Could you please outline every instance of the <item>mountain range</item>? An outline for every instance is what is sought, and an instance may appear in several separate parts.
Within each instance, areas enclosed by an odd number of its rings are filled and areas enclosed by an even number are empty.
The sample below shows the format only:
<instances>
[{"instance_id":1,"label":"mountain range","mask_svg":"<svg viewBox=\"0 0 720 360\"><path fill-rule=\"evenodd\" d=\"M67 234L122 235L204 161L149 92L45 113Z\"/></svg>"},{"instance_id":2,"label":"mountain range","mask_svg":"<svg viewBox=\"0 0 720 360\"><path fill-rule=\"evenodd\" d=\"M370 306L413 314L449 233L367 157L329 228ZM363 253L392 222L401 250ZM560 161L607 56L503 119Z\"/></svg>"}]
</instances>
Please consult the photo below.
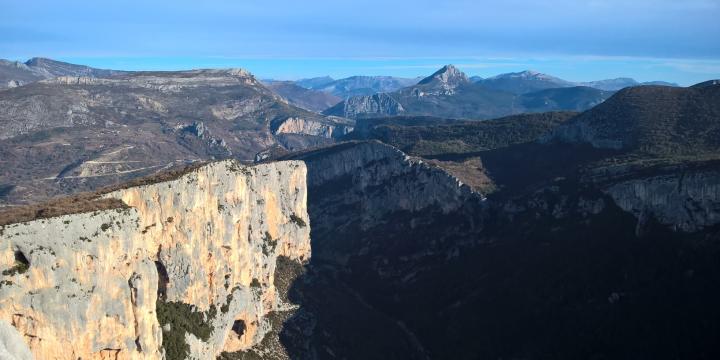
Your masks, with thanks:
<instances>
[{"instance_id":1,"label":"mountain range","mask_svg":"<svg viewBox=\"0 0 720 360\"><path fill-rule=\"evenodd\" d=\"M414 84L394 91L344 99L344 111L358 120L324 115L294 106L288 99L306 93L287 83L265 85L243 69L142 72L50 76L0 91L0 319L0 357L40 358L208 360L267 359L719 359L720 287L720 81L712 80L689 87L637 86L610 92L577 85L546 88L532 84L556 81L543 75L532 81L520 75L522 95L481 85L451 65ZM524 112L571 108L578 111Z\"/></svg>"},{"instance_id":2,"label":"mountain range","mask_svg":"<svg viewBox=\"0 0 720 360\"><path fill-rule=\"evenodd\" d=\"M251 161L258 152L274 146L295 149L330 142L352 129L352 121L322 115L293 106L264 86L244 69L164 72L125 72L104 78L80 76L62 76L0 91L0 152L4 166L0 167L0 184L3 201L29 200L86 189L90 189L192 162L231 157Z\"/></svg>"},{"instance_id":3,"label":"mountain range","mask_svg":"<svg viewBox=\"0 0 720 360\"><path fill-rule=\"evenodd\" d=\"M616 91L628 87L651 85L678 86L677 84L661 81L639 82L631 78L620 78L586 82L573 82L562 79L535 71L528 70L520 72L501 74L493 77L484 79L479 77L471 78L473 82L480 84L488 88L518 94L523 94L536 91L548 89L580 86L593 88L606 91Z\"/></svg>"},{"instance_id":4,"label":"mountain range","mask_svg":"<svg viewBox=\"0 0 720 360\"><path fill-rule=\"evenodd\" d=\"M125 73L124 71L98 69L82 65L78 65L67 63L45 58L36 57L32 58L25 62L11 61L0 59L0 89L15 87L41 80L62 76L105 77Z\"/></svg>"},{"instance_id":5,"label":"mountain range","mask_svg":"<svg viewBox=\"0 0 720 360\"><path fill-rule=\"evenodd\" d=\"M296 83L291 81L280 81L266 80L261 82L271 90L282 97L288 100L291 104L311 111L320 112L340 102L342 99L339 97L326 92L304 88L300 86Z\"/></svg>"},{"instance_id":6,"label":"mountain range","mask_svg":"<svg viewBox=\"0 0 720 360\"><path fill-rule=\"evenodd\" d=\"M463 73L452 65L447 65L432 75L411 86L392 92L367 96L352 97L326 110L324 114L354 118L391 115L438 116L474 119L485 119L522 113L564 110L582 111L601 103L610 96L612 92L581 86L572 86L568 83L562 83L564 87L553 78L534 73L531 77L521 75L508 77L502 77L473 82ZM511 93L511 87L516 90L522 89L521 94Z\"/></svg>"},{"instance_id":7,"label":"mountain range","mask_svg":"<svg viewBox=\"0 0 720 360\"><path fill-rule=\"evenodd\" d=\"M310 89L329 93L342 99L353 96L364 95L371 95L382 92L391 92L416 83L422 78L403 78L388 76L353 76L351 77L336 80L329 77L324 77L305 79L296 81L297 85Z\"/></svg>"}]
</instances>

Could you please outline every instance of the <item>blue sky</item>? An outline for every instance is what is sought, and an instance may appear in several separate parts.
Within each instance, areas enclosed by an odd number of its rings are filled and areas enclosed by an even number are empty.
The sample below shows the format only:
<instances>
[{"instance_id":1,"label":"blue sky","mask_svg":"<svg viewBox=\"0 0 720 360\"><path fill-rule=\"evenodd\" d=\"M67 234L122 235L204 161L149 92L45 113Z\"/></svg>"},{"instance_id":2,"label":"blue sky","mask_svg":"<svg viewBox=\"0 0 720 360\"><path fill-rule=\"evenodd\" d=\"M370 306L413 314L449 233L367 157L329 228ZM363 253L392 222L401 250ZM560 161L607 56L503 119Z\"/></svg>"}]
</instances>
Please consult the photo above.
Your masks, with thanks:
<instances>
[{"instance_id":1,"label":"blue sky","mask_svg":"<svg viewBox=\"0 0 720 360\"><path fill-rule=\"evenodd\" d=\"M264 78L292 79L323 75L340 77L359 74L409 76L426 75L446 63L454 63L471 75L488 76L504 72L533 69L576 81L627 76L643 81L661 79L686 85L720 76L720 0L549 0L543 1L515 0L493 1L451 0L277 1L273 0L199 1L96 1L26 1L0 0L0 57L19 61L37 55L105 68L128 69L181 69L203 67L243 67Z\"/></svg>"}]
</instances>

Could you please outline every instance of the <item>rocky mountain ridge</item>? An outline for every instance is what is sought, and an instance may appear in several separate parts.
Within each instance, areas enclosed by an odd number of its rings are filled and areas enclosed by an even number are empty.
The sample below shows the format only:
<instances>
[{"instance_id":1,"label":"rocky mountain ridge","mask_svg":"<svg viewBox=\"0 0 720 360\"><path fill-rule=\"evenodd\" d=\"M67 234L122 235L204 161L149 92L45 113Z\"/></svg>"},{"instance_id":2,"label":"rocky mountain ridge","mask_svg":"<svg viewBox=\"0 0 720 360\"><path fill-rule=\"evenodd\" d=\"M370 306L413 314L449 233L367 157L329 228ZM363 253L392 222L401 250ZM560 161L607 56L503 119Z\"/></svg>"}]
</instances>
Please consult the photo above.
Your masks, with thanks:
<instances>
[{"instance_id":1,"label":"rocky mountain ridge","mask_svg":"<svg viewBox=\"0 0 720 360\"><path fill-rule=\"evenodd\" d=\"M325 92L304 88L291 81L263 81L263 84L278 95L288 100L289 103L302 108L316 112L320 112L340 102L341 98Z\"/></svg>"},{"instance_id":2,"label":"rocky mountain ridge","mask_svg":"<svg viewBox=\"0 0 720 360\"><path fill-rule=\"evenodd\" d=\"M36 57L25 62L11 61L0 59L0 90L20 86L41 80L62 76L106 77L126 73L122 71L99 69L86 66L67 63L45 58Z\"/></svg>"},{"instance_id":3,"label":"rocky mountain ridge","mask_svg":"<svg viewBox=\"0 0 720 360\"><path fill-rule=\"evenodd\" d=\"M488 86L483 82L471 82L467 76L452 65L447 65L432 75L422 80L418 84L389 93L352 97L324 111L323 114L355 118L359 118L400 115L474 119L478 120L505 116L527 112L536 112L570 110L583 111L602 102L613 93L585 87L570 87L547 90L542 86L537 87L545 90L515 94L500 86ZM549 82L552 80L534 73L521 73L516 75L525 79L530 76L535 81ZM485 79L489 82L510 80L514 82L514 78L504 77L500 78Z\"/></svg>"},{"instance_id":4,"label":"rocky mountain ridge","mask_svg":"<svg viewBox=\"0 0 720 360\"><path fill-rule=\"evenodd\" d=\"M160 170L196 161L231 157L251 161L258 152L277 145L293 150L330 142L352 129L353 122L345 119L324 116L291 105L265 87L244 69L210 70L212 69L172 72L133 72L105 78L62 76L29 84L0 92L0 125L0 151L4 164L0 168L0 197L4 203L39 200L58 195L91 190L107 185L154 173Z\"/></svg>"},{"instance_id":5,"label":"rocky mountain ridge","mask_svg":"<svg viewBox=\"0 0 720 360\"><path fill-rule=\"evenodd\" d=\"M403 78L388 76L353 76L347 78L335 80L329 77L306 79L296 81L297 85L310 89L320 91L331 94L341 99L354 96L371 95L378 93L395 91L404 87L415 84L422 78Z\"/></svg>"}]
</instances>

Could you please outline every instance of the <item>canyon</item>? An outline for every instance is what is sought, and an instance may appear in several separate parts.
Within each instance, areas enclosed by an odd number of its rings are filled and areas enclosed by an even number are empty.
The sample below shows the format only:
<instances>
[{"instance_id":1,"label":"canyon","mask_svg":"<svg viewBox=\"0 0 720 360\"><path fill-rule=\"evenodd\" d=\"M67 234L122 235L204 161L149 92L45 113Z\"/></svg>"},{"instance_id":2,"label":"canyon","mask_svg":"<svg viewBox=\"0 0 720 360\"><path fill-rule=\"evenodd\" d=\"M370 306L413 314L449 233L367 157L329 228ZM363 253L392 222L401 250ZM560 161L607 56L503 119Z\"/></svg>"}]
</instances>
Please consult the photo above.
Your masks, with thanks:
<instances>
[{"instance_id":1,"label":"canyon","mask_svg":"<svg viewBox=\"0 0 720 360\"><path fill-rule=\"evenodd\" d=\"M720 316L718 282L720 246L720 86L715 80L685 88L647 85L602 94L602 101L567 101L563 91L582 92L570 83L551 89L562 81L533 72L507 75L524 81L512 93L491 91L453 67L446 67L408 89L350 98L337 106L343 117L302 110L241 69L58 76L0 91L2 129L0 184L0 344L0 356L15 359L372 359L717 358ZM568 107L570 111L531 112L480 121L467 119L464 114L498 115L483 104L522 98L544 104L537 111ZM438 113L408 111L419 102L431 105ZM327 88L333 80L313 79L314 87ZM504 88L509 83L497 77L484 82ZM499 96L479 101L466 93ZM406 93L413 101L397 100L397 93Z\"/></svg>"}]
</instances>

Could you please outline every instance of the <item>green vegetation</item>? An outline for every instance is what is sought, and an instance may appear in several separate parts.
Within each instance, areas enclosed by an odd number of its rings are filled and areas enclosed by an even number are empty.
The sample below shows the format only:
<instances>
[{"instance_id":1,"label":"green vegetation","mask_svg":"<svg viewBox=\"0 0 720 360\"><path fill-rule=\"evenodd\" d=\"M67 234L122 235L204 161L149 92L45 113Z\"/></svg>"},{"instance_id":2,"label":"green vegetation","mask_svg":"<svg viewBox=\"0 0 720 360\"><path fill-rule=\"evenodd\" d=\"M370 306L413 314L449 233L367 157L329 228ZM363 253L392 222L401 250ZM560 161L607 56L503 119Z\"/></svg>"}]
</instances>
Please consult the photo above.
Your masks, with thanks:
<instances>
[{"instance_id":1,"label":"green vegetation","mask_svg":"<svg viewBox=\"0 0 720 360\"><path fill-rule=\"evenodd\" d=\"M550 112L535 114L525 114L484 121L454 121L445 119L421 117L374 119L360 120L360 126L365 127L361 132L364 139L376 139L396 147L410 154L421 156L475 152L505 147L515 144L531 142L577 114L572 112Z\"/></svg>"},{"instance_id":2,"label":"green vegetation","mask_svg":"<svg viewBox=\"0 0 720 360\"><path fill-rule=\"evenodd\" d=\"M266 231L263 237L262 251L265 256L267 256L271 254L275 249L277 245L277 240L273 239L270 233Z\"/></svg>"},{"instance_id":3,"label":"green vegetation","mask_svg":"<svg viewBox=\"0 0 720 360\"><path fill-rule=\"evenodd\" d=\"M13 276L17 274L22 274L26 272L29 268L29 264L21 263L16 263L14 266L9 269L3 271L1 275L8 276Z\"/></svg>"},{"instance_id":4,"label":"green vegetation","mask_svg":"<svg viewBox=\"0 0 720 360\"><path fill-rule=\"evenodd\" d=\"M192 305L179 302L166 302L159 299L156 304L157 316L158 321L163 328L163 341L162 346L165 351L167 360L182 360L186 358L189 352L189 346L185 341L185 333L191 333L203 341L207 341L210 337L212 330L210 323L216 315L217 311L214 305L206 312L199 312L194 310ZM169 331L165 330L167 324L170 328Z\"/></svg>"},{"instance_id":5,"label":"green vegetation","mask_svg":"<svg viewBox=\"0 0 720 360\"><path fill-rule=\"evenodd\" d=\"M13 276L17 274L24 274L28 270L30 265L29 262L22 252L16 251L14 255L15 259L15 263L13 267L7 269L2 272L2 275L7 276Z\"/></svg>"},{"instance_id":6,"label":"green vegetation","mask_svg":"<svg viewBox=\"0 0 720 360\"><path fill-rule=\"evenodd\" d=\"M295 223L300 227L304 227L307 226L307 225L304 220L300 217L293 213L293 214L290 215L290 220Z\"/></svg>"}]
</instances>

